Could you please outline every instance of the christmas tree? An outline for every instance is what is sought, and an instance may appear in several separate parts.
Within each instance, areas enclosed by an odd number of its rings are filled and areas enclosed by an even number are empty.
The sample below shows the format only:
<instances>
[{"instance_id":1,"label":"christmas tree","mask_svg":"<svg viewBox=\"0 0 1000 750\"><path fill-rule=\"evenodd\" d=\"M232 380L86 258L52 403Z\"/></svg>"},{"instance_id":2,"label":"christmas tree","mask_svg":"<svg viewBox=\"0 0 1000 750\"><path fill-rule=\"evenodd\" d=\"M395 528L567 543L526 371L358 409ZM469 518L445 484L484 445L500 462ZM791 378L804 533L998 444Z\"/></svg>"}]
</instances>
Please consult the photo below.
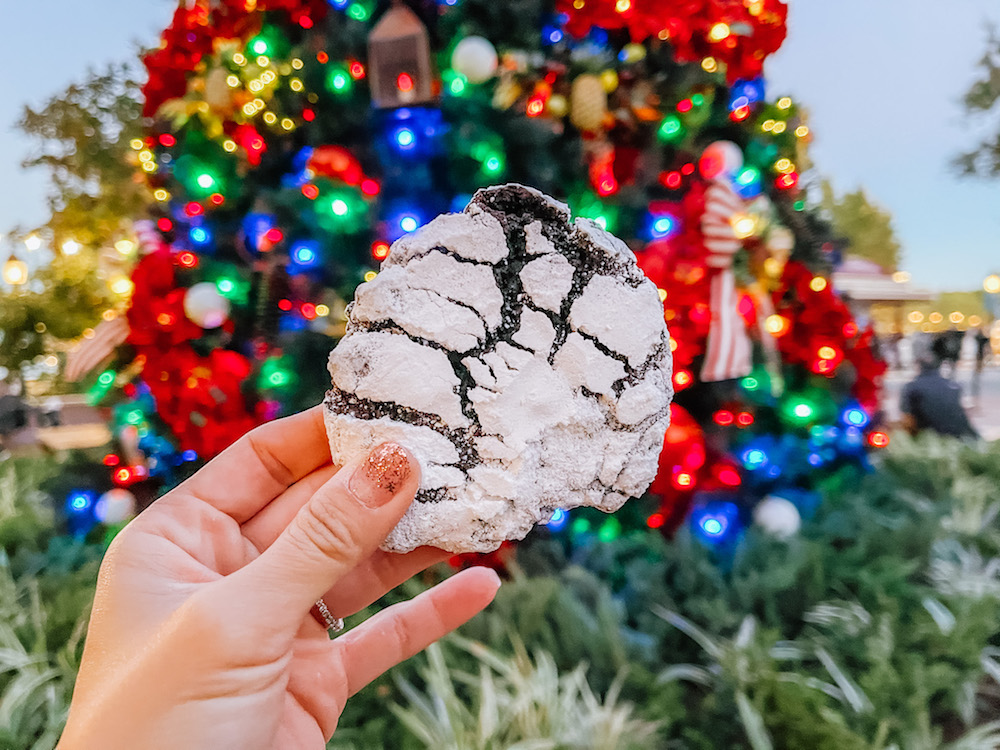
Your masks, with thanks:
<instances>
[{"instance_id":1,"label":"christmas tree","mask_svg":"<svg viewBox=\"0 0 1000 750\"><path fill-rule=\"evenodd\" d=\"M114 364L97 375L91 394L98 401L121 391L114 418L122 449L105 459L120 487L152 478L167 485L258 423L318 402L327 383L322 363L343 327L345 305L357 285L374 277L392 242L443 212L462 209L476 188L515 181L546 191L627 241L659 289L672 338L676 400L653 494L660 506L643 512L642 523L670 529L689 515L702 538L715 544L731 538L753 513L776 532L792 531L827 476L865 466L867 450L888 442L877 426L877 381L883 369L872 353L872 333L860 330L828 281L841 248L799 185L810 135L803 111L787 97L769 98L761 69L785 38L786 5L778 0L452 0L381 3L365 0L197 0L181 3L158 48L147 55L144 112L152 125L132 146L158 212L137 227L140 250L127 326L100 331L84 361L91 364L123 342ZM617 535L621 521L558 513L548 527L572 537Z\"/></svg>"}]
</instances>

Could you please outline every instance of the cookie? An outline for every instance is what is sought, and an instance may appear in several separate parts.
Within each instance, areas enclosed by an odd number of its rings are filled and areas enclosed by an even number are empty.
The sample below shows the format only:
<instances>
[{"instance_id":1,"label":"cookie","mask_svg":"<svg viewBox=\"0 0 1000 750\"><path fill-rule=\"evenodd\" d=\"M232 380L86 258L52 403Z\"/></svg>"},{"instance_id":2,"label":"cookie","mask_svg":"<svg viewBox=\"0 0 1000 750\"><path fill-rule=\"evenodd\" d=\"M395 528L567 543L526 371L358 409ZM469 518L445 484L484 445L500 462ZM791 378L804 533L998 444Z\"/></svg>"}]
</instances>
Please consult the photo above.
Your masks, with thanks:
<instances>
[{"instance_id":1,"label":"cookie","mask_svg":"<svg viewBox=\"0 0 1000 750\"><path fill-rule=\"evenodd\" d=\"M428 544L456 553L493 551L505 540L523 538L534 524L548 520L555 509L588 506L610 512L644 492L655 475L672 398L670 342L657 289L641 272L629 247L588 219L571 220L568 207L529 187L507 185L480 190L462 213L443 215L395 243L376 278L360 286L348 311L348 332L331 354L329 365L333 385L325 400L325 419L334 463L343 463L383 441L396 441L411 450L422 466L421 484L414 503L382 547L400 553Z\"/></svg>"}]
</instances>

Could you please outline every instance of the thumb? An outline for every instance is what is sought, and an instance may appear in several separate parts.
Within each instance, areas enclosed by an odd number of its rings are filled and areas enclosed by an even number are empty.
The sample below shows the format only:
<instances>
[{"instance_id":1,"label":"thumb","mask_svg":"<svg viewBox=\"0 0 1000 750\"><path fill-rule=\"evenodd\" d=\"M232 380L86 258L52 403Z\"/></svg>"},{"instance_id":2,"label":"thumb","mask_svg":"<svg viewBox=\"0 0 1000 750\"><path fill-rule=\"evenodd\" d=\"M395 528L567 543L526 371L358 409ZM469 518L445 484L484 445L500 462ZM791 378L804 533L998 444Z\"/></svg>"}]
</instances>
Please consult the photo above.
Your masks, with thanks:
<instances>
[{"instance_id":1,"label":"thumb","mask_svg":"<svg viewBox=\"0 0 1000 750\"><path fill-rule=\"evenodd\" d=\"M345 466L313 495L273 544L255 560L227 578L224 584L241 604L244 614L257 613L271 624L296 630L314 603L338 581L374 552L410 506L419 483L419 466L410 453L395 443L383 443L372 450L368 455Z\"/></svg>"}]
</instances>

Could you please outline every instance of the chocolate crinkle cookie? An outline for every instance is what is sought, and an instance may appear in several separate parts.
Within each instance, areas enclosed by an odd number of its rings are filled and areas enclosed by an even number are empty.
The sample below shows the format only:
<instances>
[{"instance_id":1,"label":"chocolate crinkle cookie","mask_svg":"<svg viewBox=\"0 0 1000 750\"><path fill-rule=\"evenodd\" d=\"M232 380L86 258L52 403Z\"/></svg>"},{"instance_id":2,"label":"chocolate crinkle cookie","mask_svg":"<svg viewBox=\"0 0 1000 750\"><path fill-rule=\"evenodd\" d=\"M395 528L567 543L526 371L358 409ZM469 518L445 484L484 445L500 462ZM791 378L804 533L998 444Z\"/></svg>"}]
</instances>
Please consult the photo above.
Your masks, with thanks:
<instances>
[{"instance_id":1,"label":"chocolate crinkle cookie","mask_svg":"<svg viewBox=\"0 0 1000 750\"><path fill-rule=\"evenodd\" d=\"M422 465L421 484L414 502L382 548L401 553L428 544L456 553L493 551L505 540L523 538L535 523L548 521L555 509L588 506L610 512L646 490L656 471L672 398L670 342L657 289L641 272L629 247L588 219L570 220L569 208L537 191L518 184L481 189L462 213L443 215L395 243L376 278L360 286L350 307L347 334L329 357L333 386L325 401L325 418L334 463L342 464L383 441L395 441L409 448Z\"/></svg>"}]
</instances>

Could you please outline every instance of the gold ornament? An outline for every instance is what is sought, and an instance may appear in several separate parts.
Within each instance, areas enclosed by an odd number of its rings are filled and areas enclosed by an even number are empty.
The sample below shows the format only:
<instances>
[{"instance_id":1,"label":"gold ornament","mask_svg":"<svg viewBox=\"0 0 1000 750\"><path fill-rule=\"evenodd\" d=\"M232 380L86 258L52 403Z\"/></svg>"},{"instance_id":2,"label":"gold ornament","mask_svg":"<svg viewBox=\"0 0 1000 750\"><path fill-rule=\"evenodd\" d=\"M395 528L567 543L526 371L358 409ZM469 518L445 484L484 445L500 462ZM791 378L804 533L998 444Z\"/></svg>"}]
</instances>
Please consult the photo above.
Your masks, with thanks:
<instances>
[{"instance_id":1,"label":"gold ornament","mask_svg":"<svg viewBox=\"0 0 1000 750\"><path fill-rule=\"evenodd\" d=\"M607 111L607 94L600 78L591 74L584 74L577 77L573 82L571 92L570 119L573 125L581 131L597 131L602 129Z\"/></svg>"},{"instance_id":2,"label":"gold ornament","mask_svg":"<svg viewBox=\"0 0 1000 750\"><path fill-rule=\"evenodd\" d=\"M549 115L555 118L564 118L569 109L569 103L565 96L558 94L554 94L549 99L547 103L547 111Z\"/></svg>"},{"instance_id":3,"label":"gold ornament","mask_svg":"<svg viewBox=\"0 0 1000 750\"><path fill-rule=\"evenodd\" d=\"M229 73L223 68L219 67L213 69L205 79L204 94L205 101L212 110L224 115L230 115L235 109L234 92L228 81Z\"/></svg>"}]
</instances>

